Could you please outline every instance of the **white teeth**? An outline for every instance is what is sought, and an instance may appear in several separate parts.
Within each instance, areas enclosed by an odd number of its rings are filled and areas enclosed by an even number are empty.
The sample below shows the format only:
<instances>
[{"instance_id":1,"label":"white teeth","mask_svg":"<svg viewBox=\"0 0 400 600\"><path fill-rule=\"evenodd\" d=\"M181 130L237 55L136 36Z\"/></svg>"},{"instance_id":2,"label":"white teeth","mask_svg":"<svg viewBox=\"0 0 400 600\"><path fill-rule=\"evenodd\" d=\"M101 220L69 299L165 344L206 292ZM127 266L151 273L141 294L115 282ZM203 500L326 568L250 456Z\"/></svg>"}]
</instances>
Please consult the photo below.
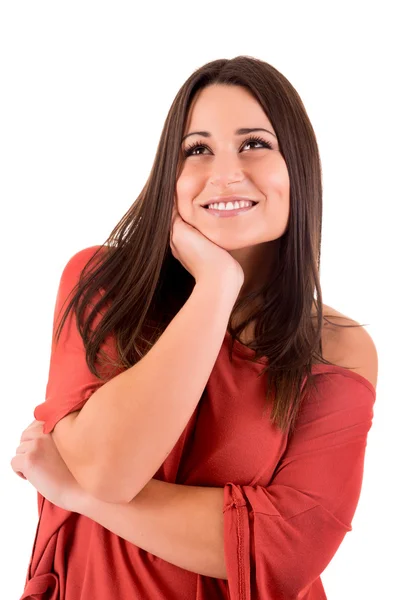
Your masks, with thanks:
<instances>
[{"instance_id":1,"label":"white teeth","mask_svg":"<svg viewBox=\"0 0 400 600\"><path fill-rule=\"evenodd\" d=\"M210 209L221 210L232 210L246 207L250 207L252 206L252 202L248 201L234 201L236 202L231 202L225 203L221 202L219 203L215 203L208 205L209 210Z\"/></svg>"}]
</instances>

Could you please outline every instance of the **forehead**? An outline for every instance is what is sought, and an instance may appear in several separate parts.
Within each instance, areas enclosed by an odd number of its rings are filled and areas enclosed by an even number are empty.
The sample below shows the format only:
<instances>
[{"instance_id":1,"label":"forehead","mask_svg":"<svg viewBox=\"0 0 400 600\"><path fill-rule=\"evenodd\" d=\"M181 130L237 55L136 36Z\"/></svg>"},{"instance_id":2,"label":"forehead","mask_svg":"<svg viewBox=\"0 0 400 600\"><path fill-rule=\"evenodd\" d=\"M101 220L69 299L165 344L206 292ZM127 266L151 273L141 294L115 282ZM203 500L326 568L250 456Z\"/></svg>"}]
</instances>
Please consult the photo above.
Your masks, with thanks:
<instances>
[{"instance_id":1,"label":"forehead","mask_svg":"<svg viewBox=\"0 0 400 600\"><path fill-rule=\"evenodd\" d=\"M233 130L234 127L244 127L269 126L273 132L272 125L260 104L246 87L235 85L213 84L198 91L193 100L188 115L185 133L194 128L199 129L209 129L213 134L212 128Z\"/></svg>"}]
</instances>

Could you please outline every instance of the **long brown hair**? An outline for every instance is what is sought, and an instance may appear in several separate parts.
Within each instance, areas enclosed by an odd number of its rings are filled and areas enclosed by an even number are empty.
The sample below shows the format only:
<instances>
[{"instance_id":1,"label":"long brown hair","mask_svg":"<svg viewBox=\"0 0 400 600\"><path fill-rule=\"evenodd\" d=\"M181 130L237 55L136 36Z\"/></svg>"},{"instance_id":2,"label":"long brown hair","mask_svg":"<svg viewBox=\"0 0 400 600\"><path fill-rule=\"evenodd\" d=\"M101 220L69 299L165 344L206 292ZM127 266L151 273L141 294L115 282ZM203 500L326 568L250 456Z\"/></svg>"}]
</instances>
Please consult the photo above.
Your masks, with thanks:
<instances>
[{"instance_id":1,"label":"long brown hair","mask_svg":"<svg viewBox=\"0 0 400 600\"><path fill-rule=\"evenodd\" d=\"M311 367L314 362L333 364L322 357L321 337L323 320L323 305L319 278L322 218L322 180L320 158L315 134L299 94L285 77L271 65L253 57L239 56L232 59L214 60L197 69L186 81L177 94L167 115L149 177L137 199L83 269L57 331L57 341L69 312L73 308L76 315L76 322L85 346L87 363L91 372L102 379L95 365L97 355L102 353L101 346L107 336L113 334L118 354L118 361L113 363L117 368L129 368L146 354L190 296L196 281L172 254L170 247L170 230L176 183L182 164L181 142L193 98L200 89L212 84L245 86L260 104L276 132L281 153L286 163L290 180L290 214L287 230L280 240L279 259L271 276L256 296L254 292L237 300L229 321L228 330L232 338L230 353L241 332L253 320L255 324L255 340L249 347L255 351L252 361L264 356L269 360L262 374L267 372L266 402L273 401L271 419L281 430L292 432L301 402L311 385L315 386ZM233 328L234 315L255 304L259 306L239 325ZM91 328L94 318L101 310L102 318L96 327ZM93 305L89 301L102 289L99 301ZM317 314L310 315L314 304ZM85 310L90 306L94 307L90 313Z\"/></svg>"}]
</instances>

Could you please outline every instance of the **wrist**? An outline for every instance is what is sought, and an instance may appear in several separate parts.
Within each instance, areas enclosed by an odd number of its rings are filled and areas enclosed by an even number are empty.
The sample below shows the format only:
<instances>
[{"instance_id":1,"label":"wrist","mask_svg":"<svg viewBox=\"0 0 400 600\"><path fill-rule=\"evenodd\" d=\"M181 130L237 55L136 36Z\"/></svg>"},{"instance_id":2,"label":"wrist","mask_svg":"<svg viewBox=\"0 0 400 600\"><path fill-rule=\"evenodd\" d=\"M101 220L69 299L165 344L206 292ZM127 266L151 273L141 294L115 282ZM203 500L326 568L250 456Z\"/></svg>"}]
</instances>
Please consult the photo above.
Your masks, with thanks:
<instances>
[{"instance_id":1,"label":"wrist","mask_svg":"<svg viewBox=\"0 0 400 600\"><path fill-rule=\"evenodd\" d=\"M227 273L219 274L211 274L196 282L195 288L198 289L206 290L209 295L216 294L219 298L222 294L228 298L236 300L241 288L243 285L244 277L236 273Z\"/></svg>"}]
</instances>

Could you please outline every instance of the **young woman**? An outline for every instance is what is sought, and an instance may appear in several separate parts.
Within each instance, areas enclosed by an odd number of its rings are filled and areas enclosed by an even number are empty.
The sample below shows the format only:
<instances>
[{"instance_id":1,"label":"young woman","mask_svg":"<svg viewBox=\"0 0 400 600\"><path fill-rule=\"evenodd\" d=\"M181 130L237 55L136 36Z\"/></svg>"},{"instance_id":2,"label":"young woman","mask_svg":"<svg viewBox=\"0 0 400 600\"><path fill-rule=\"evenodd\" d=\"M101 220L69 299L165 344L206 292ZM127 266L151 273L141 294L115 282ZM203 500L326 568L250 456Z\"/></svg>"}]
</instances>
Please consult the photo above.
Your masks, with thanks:
<instances>
[{"instance_id":1,"label":"young woman","mask_svg":"<svg viewBox=\"0 0 400 600\"><path fill-rule=\"evenodd\" d=\"M267 63L242 55L232 60L214 60L195 71L179 90L167 117L150 176L138 198L103 245L82 249L69 260L62 274L54 314L54 332L45 401L34 409L35 420L24 432L11 467L38 489L39 521L22 599L107 600L326 599L320 577L351 527L361 489L367 435L372 423L377 375L377 356L373 340L361 325L323 304L319 278L322 206L321 166L315 134L299 95L285 77Z\"/></svg>"}]
</instances>

